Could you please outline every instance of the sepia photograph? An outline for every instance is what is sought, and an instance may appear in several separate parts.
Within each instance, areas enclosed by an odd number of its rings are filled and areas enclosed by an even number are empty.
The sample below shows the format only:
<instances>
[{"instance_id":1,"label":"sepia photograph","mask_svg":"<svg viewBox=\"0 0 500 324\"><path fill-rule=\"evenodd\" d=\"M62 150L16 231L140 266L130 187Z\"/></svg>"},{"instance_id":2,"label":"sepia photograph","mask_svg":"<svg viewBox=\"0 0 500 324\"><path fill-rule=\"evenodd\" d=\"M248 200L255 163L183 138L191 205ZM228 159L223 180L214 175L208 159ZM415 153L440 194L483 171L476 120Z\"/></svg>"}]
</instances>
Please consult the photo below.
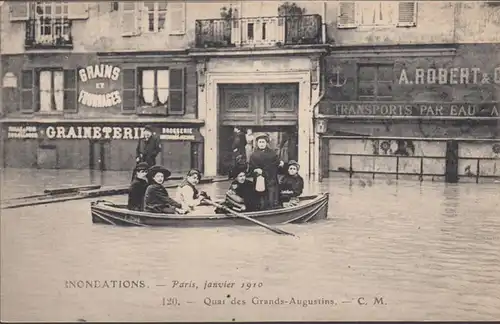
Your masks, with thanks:
<instances>
[{"instance_id":1,"label":"sepia photograph","mask_svg":"<svg viewBox=\"0 0 500 324\"><path fill-rule=\"evenodd\" d=\"M141 1L10 1L0 1L0 321L5 322L98 322L437 321L500 321L500 1L183 0Z\"/></svg>"}]
</instances>

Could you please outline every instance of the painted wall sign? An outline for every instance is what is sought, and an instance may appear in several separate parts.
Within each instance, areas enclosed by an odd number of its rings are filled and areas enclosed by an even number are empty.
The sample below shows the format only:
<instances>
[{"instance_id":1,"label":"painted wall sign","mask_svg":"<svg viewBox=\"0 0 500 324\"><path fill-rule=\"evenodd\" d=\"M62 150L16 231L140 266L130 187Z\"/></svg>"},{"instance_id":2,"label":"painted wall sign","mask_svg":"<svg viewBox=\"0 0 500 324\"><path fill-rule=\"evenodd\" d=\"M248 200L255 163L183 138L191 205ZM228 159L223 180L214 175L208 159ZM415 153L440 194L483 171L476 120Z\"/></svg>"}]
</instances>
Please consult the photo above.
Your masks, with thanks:
<instances>
[{"instance_id":1,"label":"painted wall sign","mask_svg":"<svg viewBox=\"0 0 500 324\"><path fill-rule=\"evenodd\" d=\"M121 92L121 68L107 64L98 64L79 69L78 72L79 83L78 84L79 88L78 103L85 106L93 108L110 108L118 105L122 103Z\"/></svg>"},{"instance_id":2,"label":"painted wall sign","mask_svg":"<svg viewBox=\"0 0 500 324\"><path fill-rule=\"evenodd\" d=\"M403 68L400 73L398 79L399 84L406 85L433 84L447 85L470 84L478 84L482 85L493 84L500 84L500 65L491 71L484 71L476 67L463 67L441 68L432 68L426 69L418 68L413 71L409 71Z\"/></svg>"},{"instance_id":3,"label":"painted wall sign","mask_svg":"<svg viewBox=\"0 0 500 324\"><path fill-rule=\"evenodd\" d=\"M376 116L399 117L411 116L422 117L462 117L466 118L477 117L487 117L496 118L500 117L500 102L486 103L477 104L471 103L405 103L383 102L371 103L373 102L359 102L353 103L347 102L343 103L335 102L323 102L320 106L320 114L339 116Z\"/></svg>"},{"instance_id":4,"label":"painted wall sign","mask_svg":"<svg viewBox=\"0 0 500 324\"><path fill-rule=\"evenodd\" d=\"M144 128L142 127L107 126L51 126L53 125L45 127L45 136L49 139L90 139L94 140L105 139L123 139L138 140L143 136Z\"/></svg>"},{"instance_id":5,"label":"painted wall sign","mask_svg":"<svg viewBox=\"0 0 500 324\"><path fill-rule=\"evenodd\" d=\"M38 138L38 130L37 126L8 126L7 129L7 138L12 139L34 139Z\"/></svg>"},{"instance_id":6,"label":"painted wall sign","mask_svg":"<svg viewBox=\"0 0 500 324\"><path fill-rule=\"evenodd\" d=\"M181 141L195 141L197 138L198 132L199 131L192 128L162 128L161 134L160 135L160 139L164 140Z\"/></svg>"}]
</instances>

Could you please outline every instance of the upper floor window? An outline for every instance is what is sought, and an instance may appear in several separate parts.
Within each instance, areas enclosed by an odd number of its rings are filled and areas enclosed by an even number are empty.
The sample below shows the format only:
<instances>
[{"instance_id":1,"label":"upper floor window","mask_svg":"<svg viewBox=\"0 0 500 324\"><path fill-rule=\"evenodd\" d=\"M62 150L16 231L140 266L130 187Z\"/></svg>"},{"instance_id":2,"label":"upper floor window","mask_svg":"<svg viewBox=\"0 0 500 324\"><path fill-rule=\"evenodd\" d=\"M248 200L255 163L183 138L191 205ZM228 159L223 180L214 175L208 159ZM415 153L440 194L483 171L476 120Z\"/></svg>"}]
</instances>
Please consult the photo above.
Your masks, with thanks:
<instances>
[{"instance_id":1,"label":"upper floor window","mask_svg":"<svg viewBox=\"0 0 500 324\"><path fill-rule=\"evenodd\" d=\"M417 7L417 3L412 1L403 1L399 2L393 1L340 1L338 11L337 28L355 28L359 26L387 26L410 27L416 26Z\"/></svg>"},{"instance_id":2,"label":"upper floor window","mask_svg":"<svg viewBox=\"0 0 500 324\"><path fill-rule=\"evenodd\" d=\"M149 32L161 32L165 30L171 35L181 35L185 34L185 18L186 14L185 5L185 0L173 0L169 1L149 1L145 2L129 1L120 3L121 13L122 36L135 36Z\"/></svg>"},{"instance_id":3,"label":"upper floor window","mask_svg":"<svg viewBox=\"0 0 500 324\"><path fill-rule=\"evenodd\" d=\"M143 114L174 115L183 115L185 111L185 68L169 68L149 68L134 70L136 69L128 69L124 70L123 79L123 108L124 112Z\"/></svg>"},{"instance_id":4,"label":"upper floor window","mask_svg":"<svg viewBox=\"0 0 500 324\"><path fill-rule=\"evenodd\" d=\"M167 3L164 1L159 1L155 2L144 2L145 9L147 16L147 27L144 29L149 32L159 32L165 29L166 16L167 10Z\"/></svg>"},{"instance_id":5,"label":"upper floor window","mask_svg":"<svg viewBox=\"0 0 500 324\"><path fill-rule=\"evenodd\" d=\"M357 78L358 82L358 100L363 101L387 101L392 100L392 90L394 77L393 69L393 65L385 64L368 64L366 65L359 65Z\"/></svg>"}]
</instances>

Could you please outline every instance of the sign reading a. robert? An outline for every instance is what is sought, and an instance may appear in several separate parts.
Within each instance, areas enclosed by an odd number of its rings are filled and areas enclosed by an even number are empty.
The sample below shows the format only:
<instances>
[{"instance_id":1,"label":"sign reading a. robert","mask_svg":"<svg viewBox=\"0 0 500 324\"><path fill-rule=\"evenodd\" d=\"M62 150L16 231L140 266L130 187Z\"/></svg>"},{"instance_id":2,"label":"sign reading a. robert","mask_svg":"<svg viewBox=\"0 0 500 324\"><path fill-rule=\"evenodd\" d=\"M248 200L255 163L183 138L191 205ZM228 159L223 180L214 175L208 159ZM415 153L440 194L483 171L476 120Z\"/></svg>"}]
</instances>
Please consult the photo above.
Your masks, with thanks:
<instances>
[{"instance_id":1,"label":"sign reading a. robert","mask_svg":"<svg viewBox=\"0 0 500 324\"><path fill-rule=\"evenodd\" d=\"M119 105L122 101L120 89L121 89L121 69L115 66L106 64L99 64L85 67L78 70L79 86L78 104L93 108L109 108Z\"/></svg>"}]
</instances>

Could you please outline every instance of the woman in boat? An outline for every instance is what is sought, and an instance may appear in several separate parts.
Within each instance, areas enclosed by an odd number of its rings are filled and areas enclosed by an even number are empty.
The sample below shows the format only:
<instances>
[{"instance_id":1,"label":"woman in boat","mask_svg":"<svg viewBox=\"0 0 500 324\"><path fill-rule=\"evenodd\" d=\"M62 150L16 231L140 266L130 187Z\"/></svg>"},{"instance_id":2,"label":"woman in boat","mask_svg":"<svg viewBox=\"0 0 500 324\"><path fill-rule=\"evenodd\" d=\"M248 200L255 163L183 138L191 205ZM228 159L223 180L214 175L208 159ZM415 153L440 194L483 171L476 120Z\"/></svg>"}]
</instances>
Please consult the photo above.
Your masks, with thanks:
<instances>
[{"instance_id":1,"label":"woman in boat","mask_svg":"<svg viewBox=\"0 0 500 324\"><path fill-rule=\"evenodd\" d=\"M144 162L139 162L135 168L134 172L135 176L129 188L128 199L128 209L138 211L143 211L144 198L146 190L148 186L148 181L147 176L149 165Z\"/></svg>"},{"instance_id":2,"label":"woman in boat","mask_svg":"<svg viewBox=\"0 0 500 324\"><path fill-rule=\"evenodd\" d=\"M187 211L193 211L195 207L201 205L203 199L211 199L204 191L199 191L196 187L201 179L201 172L196 169L192 169L187 173L186 177L179 187L177 193L177 199L181 204L183 209Z\"/></svg>"},{"instance_id":3,"label":"woman in boat","mask_svg":"<svg viewBox=\"0 0 500 324\"><path fill-rule=\"evenodd\" d=\"M182 209L182 205L170 197L166 189L163 185L164 181L171 175L170 171L159 165L155 165L148 170L147 178L150 183L146 190L144 198L144 211L148 212L173 214L175 213L184 214L187 212Z\"/></svg>"},{"instance_id":4,"label":"woman in boat","mask_svg":"<svg viewBox=\"0 0 500 324\"><path fill-rule=\"evenodd\" d=\"M258 209L263 210L276 208L280 206L279 201L278 172L278 168L283 166L285 164L279 158L276 152L268 147L269 137L265 134L256 135L256 144L257 146L250 158L249 165L249 171L254 177L255 189L259 194L259 200ZM259 187L259 183L262 179L263 177L264 190Z\"/></svg>"},{"instance_id":5,"label":"woman in boat","mask_svg":"<svg viewBox=\"0 0 500 324\"><path fill-rule=\"evenodd\" d=\"M241 167L237 172L236 178L233 180L225 196L225 200L222 205L238 212L244 212L242 211L250 212L256 210L256 193L254 189L254 184L246 178L246 168ZM217 213L225 213L225 210L221 208L218 208L214 211Z\"/></svg>"},{"instance_id":6,"label":"woman in boat","mask_svg":"<svg viewBox=\"0 0 500 324\"><path fill-rule=\"evenodd\" d=\"M280 185L280 201L284 207L294 206L298 205L299 201L298 197L302 194L304 186L304 182L302 177L298 173L300 166L296 161L292 160L288 162L287 173L282 179Z\"/></svg>"}]
</instances>

